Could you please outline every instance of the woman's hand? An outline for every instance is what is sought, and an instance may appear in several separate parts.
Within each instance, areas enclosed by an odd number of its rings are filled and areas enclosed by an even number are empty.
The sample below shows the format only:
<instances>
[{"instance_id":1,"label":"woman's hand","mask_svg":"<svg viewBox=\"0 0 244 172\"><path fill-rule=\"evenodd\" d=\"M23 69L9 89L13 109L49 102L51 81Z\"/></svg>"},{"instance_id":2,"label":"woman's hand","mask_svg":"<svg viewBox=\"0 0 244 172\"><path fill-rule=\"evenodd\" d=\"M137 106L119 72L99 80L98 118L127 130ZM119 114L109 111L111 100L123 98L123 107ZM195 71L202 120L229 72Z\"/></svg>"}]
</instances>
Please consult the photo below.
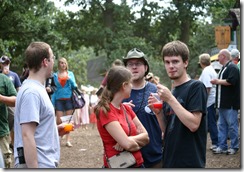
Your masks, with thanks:
<instances>
[{"instance_id":1,"label":"woman's hand","mask_svg":"<svg viewBox=\"0 0 244 172\"><path fill-rule=\"evenodd\" d=\"M49 94L51 91L52 91L50 87L48 86L47 85L46 90Z\"/></svg>"},{"instance_id":2,"label":"woman's hand","mask_svg":"<svg viewBox=\"0 0 244 172\"><path fill-rule=\"evenodd\" d=\"M123 151L124 150L123 147L122 147L117 143L112 147L116 150L119 151Z\"/></svg>"}]
</instances>

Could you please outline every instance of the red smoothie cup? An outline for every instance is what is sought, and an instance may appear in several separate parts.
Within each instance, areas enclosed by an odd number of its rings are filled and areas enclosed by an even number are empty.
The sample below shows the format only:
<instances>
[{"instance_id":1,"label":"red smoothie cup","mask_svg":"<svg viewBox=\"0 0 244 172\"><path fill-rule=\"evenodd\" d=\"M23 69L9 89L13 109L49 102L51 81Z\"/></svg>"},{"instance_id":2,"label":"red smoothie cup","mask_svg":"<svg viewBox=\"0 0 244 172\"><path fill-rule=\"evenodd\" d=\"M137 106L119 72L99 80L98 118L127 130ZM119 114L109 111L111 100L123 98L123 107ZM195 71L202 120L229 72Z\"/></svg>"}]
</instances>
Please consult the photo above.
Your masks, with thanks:
<instances>
[{"instance_id":1,"label":"red smoothie cup","mask_svg":"<svg viewBox=\"0 0 244 172\"><path fill-rule=\"evenodd\" d=\"M157 109L162 109L163 105L163 103L161 102L155 102L157 103L153 103L153 107Z\"/></svg>"},{"instance_id":2,"label":"red smoothie cup","mask_svg":"<svg viewBox=\"0 0 244 172\"><path fill-rule=\"evenodd\" d=\"M162 109L163 105L163 103L158 94L156 93L150 93L158 100L160 101L153 103L153 107L157 109Z\"/></svg>"}]
</instances>

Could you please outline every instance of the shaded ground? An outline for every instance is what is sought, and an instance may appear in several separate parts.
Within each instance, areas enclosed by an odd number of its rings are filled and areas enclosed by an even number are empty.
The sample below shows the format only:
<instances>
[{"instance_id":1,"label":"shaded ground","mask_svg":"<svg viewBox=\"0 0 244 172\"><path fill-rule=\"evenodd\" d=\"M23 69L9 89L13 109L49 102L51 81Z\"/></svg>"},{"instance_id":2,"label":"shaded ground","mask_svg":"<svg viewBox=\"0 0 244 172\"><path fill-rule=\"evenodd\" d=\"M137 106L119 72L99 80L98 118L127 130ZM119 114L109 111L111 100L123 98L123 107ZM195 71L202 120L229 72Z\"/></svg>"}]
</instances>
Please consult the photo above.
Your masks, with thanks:
<instances>
[{"instance_id":1,"label":"shaded ground","mask_svg":"<svg viewBox=\"0 0 244 172\"><path fill-rule=\"evenodd\" d=\"M89 125L88 130L84 130L80 128L72 132L72 141L73 147L69 148L65 146L65 141L66 140L62 139L61 144L61 159L60 163L59 168L102 168L102 159L103 151L102 142L98 133L97 129L93 129ZM237 169L237 168L241 169L241 154L240 149L237 154L233 155L218 154L218 155L213 154L211 150L207 149L207 159L206 168L233 168ZM210 146L209 141L210 141L208 137L208 143L207 148L211 147Z\"/></svg>"},{"instance_id":2,"label":"shaded ground","mask_svg":"<svg viewBox=\"0 0 244 172\"><path fill-rule=\"evenodd\" d=\"M73 147L69 148L65 146L65 141L64 137L61 141L61 158L59 168L101 168L103 163L102 160L103 151L102 142L98 133L97 129L92 129L92 126L90 125L87 130L80 128L72 132L71 136ZM218 154L218 155L213 154L211 150L207 149L207 157L206 168L216 169L219 168L229 169L232 168L237 169L241 169L241 154L240 149L237 154L233 155ZM208 136L208 143L207 148L211 147L210 146L210 141Z\"/></svg>"}]
</instances>

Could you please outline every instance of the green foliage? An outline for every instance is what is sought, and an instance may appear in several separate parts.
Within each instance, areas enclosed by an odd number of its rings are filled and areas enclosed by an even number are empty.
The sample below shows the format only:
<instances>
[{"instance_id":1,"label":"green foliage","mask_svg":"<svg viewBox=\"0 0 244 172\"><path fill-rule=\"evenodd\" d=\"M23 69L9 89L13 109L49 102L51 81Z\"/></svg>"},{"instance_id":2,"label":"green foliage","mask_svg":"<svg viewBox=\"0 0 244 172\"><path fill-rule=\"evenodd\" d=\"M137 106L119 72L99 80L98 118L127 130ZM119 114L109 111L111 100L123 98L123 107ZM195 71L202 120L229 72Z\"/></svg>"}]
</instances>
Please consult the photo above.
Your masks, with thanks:
<instances>
[{"instance_id":1,"label":"green foliage","mask_svg":"<svg viewBox=\"0 0 244 172\"><path fill-rule=\"evenodd\" d=\"M234 0L221 0L217 1L201 0L175 0L158 2L143 0L133 0L130 7L125 0L119 4L115 4L113 0L66 0L65 5L76 4L81 8L78 12L64 11L57 10L53 3L46 0L34 0L28 1L6 0L1 2L0 9L0 53L8 55L12 58L11 68L20 73L24 62L24 52L27 46L33 41L43 41L49 43L57 57L64 56L68 58L70 69L75 72L76 79L78 84L88 85L90 81L87 78L86 64L88 60L101 56L106 56L106 67L110 67L111 63L117 58L122 59L130 49L136 47L142 50L146 54L149 61L151 72L159 76L163 84L170 86L170 82L165 71L160 55L161 47L172 40L180 40L186 43L189 47L191 55L188 71L190 75L194 77L200 72L197 66L198 57L201 53L208 52L211 48L215 46L214 35L214 26L223 24L223 19L227 16L229 9L233 7L236 1ZM212 18L212 24L202 20L207 17Z\"/></svg>"},{"instance_id":2,"label":"green foliage","mask_svg":"<svg viewBox=\"0 0 244 172\"><path fill-rule=\"evenodd\" d=\"M79 50L61 51L58 58L63 57L64 57L67 59L69 67L69 70L73 72L75 76L77 84L80 88L81 85L87 85L88 81L87 80L87 60L93 58L91 57L95 57L95 55L92 48L80 47L80 49ZM57 63L55 63L54 71L58 70L57 69Z\"/></svg>"},{"instance_id":3,"label":"green foliage","mask_svg":"<svg viewBox=\"0 0 244 172\"><path fill-rule=\"evenodd\" d=\"M44 41L49 43L53 46L52 40L54 32L50 32L52 29L52 16L56 9L53 3L48 2L45 0L20 1L14 0L6 0L1 3L0 14L0 19L1 23L0 28L0 52L3 54L8 54L12 59L11 68L16 70L16 72L21 73L22 67L24 63L24 58L23 54L28 45L33 41Z\"/></svg>"},{"instance_id":4,"label":"green foliage","mask_svg":"<svg viewBox=\"0 0 244 172\"><path fill-rule=\"evenodd\" d=\"M234 4L235 6L236 0L222 0L220 1L213 1L209 11L212 14L213 18L213 22L220 25L224 24L224 19L227 15L230 8L233 8Z\"/></svg>"}]
</instances>

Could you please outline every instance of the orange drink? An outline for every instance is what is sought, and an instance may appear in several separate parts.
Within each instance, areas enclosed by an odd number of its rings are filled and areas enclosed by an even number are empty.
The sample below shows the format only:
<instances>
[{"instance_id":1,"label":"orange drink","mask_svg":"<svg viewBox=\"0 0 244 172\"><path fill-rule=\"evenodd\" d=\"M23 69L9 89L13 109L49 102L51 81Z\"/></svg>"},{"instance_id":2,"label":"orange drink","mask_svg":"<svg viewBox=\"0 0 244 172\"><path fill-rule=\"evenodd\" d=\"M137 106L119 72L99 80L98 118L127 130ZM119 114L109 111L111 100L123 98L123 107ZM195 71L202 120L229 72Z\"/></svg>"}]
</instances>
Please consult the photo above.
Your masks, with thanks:
<instances>
[{"instance_id":1,"label":"orange drink","mask_svg":"<svg viewBox=\"0 0 244 172\"><path fill-rule=\"evenodd\" d=\"M64 131L68 132L73 131L73 124L69 123L67 123L66 125L65 123Z\"/></svg>"}]
</instances>

